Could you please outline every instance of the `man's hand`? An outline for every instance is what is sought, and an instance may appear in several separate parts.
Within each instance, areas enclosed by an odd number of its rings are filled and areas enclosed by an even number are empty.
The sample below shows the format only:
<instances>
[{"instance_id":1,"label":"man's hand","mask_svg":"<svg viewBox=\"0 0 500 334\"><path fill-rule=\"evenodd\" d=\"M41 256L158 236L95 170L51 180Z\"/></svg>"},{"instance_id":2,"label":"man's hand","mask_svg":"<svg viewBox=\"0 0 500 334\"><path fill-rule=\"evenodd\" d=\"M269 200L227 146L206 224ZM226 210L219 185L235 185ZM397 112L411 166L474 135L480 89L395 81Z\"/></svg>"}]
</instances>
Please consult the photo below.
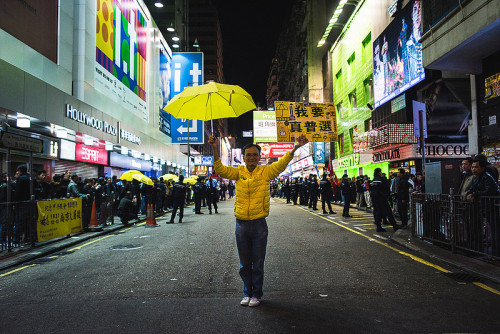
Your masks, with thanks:
<instances>
[{"instance_id":1,"label":"man's hand","mask_svg":"<svg viewBox=\"0 0 500 334\"><path fill-rule=\"evenodd\" d=\"M211 147L212 147L213 153L213 158L214 162L218 160L219 159L218 146L218 140L216 137L212 136L210 136L208 142Z\"/></svg>"},{"instance_id":2,"label":"man's hand","mask_svg":"<svg viewBox=\"0 0 500 334\"><path fill-rule=\"evenodd\" d=\"M297 138L297 143L295 143L295 147L294 148L291 152L293 155L297 149L303 146L309 142L309 141L305 135L303 134Z\"/></svg>"}]
</instances>

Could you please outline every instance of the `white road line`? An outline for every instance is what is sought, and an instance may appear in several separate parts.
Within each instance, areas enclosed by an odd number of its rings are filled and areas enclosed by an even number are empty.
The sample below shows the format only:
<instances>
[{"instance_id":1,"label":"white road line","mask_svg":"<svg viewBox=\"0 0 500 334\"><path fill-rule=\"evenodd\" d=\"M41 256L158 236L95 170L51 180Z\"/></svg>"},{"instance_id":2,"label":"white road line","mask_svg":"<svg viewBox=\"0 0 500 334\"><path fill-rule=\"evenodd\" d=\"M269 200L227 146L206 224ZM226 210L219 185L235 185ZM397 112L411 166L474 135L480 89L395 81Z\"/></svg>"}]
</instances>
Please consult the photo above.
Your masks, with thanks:
<instances>
[{"instance_id":1,"label":"white road line","mask_svg":"<svg viewBox=\"0 0 500 334\"><path fill-rule=\"evenodd\" d=\"M346 225L350 225L349 224L348 222L340 221L338 222L342 223Z\"/></svg>"},{"instance_id":2,"label":"white road line","mask_svg":"<svg viewBox=\"0 0 500 334\"><path fill-rule=\"evenodd\" d=\"M384 240L388 240L388 238L382 236L377 234L373 234L374 236L380 239Z\"/></svg>"},{"instance_id":3,"label":"white road line","mask_svg":"<svg viewBox=\"0 0 500 334\"><path fill-rule=\"evenodd\" d=\"M363 232L365 232L367 231L363 229L358 227L354 227L354 228Z\"/></svg>"}]
</instances>

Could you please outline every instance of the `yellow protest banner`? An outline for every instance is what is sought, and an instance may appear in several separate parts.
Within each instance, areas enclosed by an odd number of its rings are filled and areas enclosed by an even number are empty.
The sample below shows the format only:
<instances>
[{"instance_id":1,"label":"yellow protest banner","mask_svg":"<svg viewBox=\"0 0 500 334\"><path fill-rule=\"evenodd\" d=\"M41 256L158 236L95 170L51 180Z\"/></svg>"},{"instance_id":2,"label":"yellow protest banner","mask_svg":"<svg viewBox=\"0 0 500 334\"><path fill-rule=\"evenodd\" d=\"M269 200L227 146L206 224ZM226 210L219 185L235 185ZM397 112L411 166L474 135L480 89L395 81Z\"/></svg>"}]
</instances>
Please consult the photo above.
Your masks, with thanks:
<instances>
[{"instance_id":1,"label":"yellow protest banner","mask_svg":"<svg viewBox=\"0 0 500 334\"><path fill-rule=\"evenodd\" d=\"M337 127L335 107L332 103L303 103L297 102L275 101L275 107L277 126L277 132L278 142L295 142L297 137L303 134L312 142L332 142L337 141Z\"/></svg>"},{"instance_id":2,"label":"yellow protest banner","mask_svg":"<svg viewBox=\"0 0 500 334\"><path fill-rule=\"evenodd\" d=\"M82 230L82 198L72 198L70 199L64 199L41 201L37 202L38 211L37 230L38 241L46 241L51 239L68 235Z\"/></svg>"}]
</instances>

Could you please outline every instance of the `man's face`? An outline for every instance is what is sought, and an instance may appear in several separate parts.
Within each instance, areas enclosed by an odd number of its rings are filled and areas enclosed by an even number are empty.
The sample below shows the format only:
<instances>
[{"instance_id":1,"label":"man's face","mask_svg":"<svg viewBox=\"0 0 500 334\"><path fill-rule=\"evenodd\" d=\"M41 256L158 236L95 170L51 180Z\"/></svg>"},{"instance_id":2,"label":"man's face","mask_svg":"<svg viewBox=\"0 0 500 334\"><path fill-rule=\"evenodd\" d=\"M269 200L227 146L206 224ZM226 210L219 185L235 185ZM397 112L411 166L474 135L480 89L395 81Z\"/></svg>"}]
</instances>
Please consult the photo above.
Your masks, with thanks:
<instances>
[{"instance_id":1,"label":"man's face","mask_svg":"<svg viewBox=\"0 0 500 334\"><path fill-rule=\"evenodd\" d=\"M480 162L473 162L472 167L472 173L476 176L481 175L484 171L484 167L481 167L479 163Z\"/></svg>"},{"instance_id":2,"label":"man's face","mask_svg":"<svg viewBox=\"0 0 500 334\"><path fill-rule=\"evenodd\" d=\"M469 173L471 172L471 166L472 168L471 163L467 160L463 160L461 165L462 169L462 171Z\"/></svg>"},{"instance_id":3,"label":"man's face","mask_svg":"<svg viewBox=\"0 0 500 334\"><path fill-rule=\"evenodd\" d=\"M45 179L47 175L46 173L41 173L40 175L39 173L39 178L41 181L45 181Z\"/></svg>"},{"instance_id":4,"label":"man's face","mask_svg":"<svg viewBox=\"0 0 500 334\"><path fill-rule=\"evenodd\" d=\"M246 149L244 153L243 159L245 163L248 167L256 167L258 164L260 160L260 155L258 150L256 147L252 146L252 147Z\"/></svg>"}]
</instances>

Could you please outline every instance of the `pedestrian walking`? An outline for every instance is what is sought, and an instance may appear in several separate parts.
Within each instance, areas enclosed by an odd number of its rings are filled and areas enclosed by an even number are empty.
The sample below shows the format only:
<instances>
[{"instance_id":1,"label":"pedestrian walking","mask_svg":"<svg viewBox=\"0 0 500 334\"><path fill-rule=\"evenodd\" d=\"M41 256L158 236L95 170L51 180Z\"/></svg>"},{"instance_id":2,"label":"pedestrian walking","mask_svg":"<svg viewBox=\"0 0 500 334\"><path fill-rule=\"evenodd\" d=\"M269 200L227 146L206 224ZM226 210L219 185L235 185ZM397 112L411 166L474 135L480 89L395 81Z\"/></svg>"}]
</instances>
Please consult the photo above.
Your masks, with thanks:
<instances>
[{"instance_id":1,"label":"pedestrian walking","mask_svg":"<svg viewBox=\"0 0 500 334\"><path fill-rule=\"evenodd\" d=\"M184 175L180 175L178 179L179 181L173 185L172 195L173 199L173 209L170 221L167 222L167 224L173 224L176 216L177 211L179 208L179 223L182 223L183 215L184 211L184 207L186 196L187 187L183 184L184 179Z\"/></svg>"},{"instance_id":2,"label":"pedestrian walking","mask_svg":"<svg viewBox=\"0 0 500 334\"><path fill-rule=\"evenodd\" d=\"M236 227L235 231L237 247L240 261L240 273L244 286L243 290L244 296L240 303L241 305L254 307L260 305L263 294L264 264L267 243L268 227L265 218L269 215L270 199L270 181L277 177L286 167L291 160L296 150L308 142L305 136L301 135L292 150L288 152L276 162L268 166L258 166L261 155L261 147L255 144L248 144L243 149L243 158L246 166L230 167L222 165L219 156L217 138L210 137L209 142L213 150L214 170L222 177L236 181L236 186L238 190L235 201L235 207Z\"/></svg>"}]
</instances>

